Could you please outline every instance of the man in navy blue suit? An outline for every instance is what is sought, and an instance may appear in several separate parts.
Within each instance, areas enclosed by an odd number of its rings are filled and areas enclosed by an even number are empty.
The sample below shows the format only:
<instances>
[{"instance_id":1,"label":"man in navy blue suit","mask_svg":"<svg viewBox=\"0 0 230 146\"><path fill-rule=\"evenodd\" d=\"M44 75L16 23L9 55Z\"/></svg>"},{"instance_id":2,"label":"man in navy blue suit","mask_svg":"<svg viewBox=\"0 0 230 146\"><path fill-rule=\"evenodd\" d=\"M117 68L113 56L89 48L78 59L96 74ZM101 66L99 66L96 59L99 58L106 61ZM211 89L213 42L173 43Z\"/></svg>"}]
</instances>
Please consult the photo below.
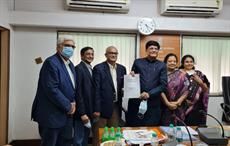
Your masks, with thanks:
<instances>
[{"instance_id":1,"label":"man in navy blue suit","mask_svg":"<svg viewBox=\"0 0 230 146\"><path fill-rule=\"evenodd\" d=\"M162 62L158 60L157 61L157 57L160 49L160 46L158 42L151 40L146 43L145 49L146 47L146 54L147 56L143 58L136 59L133 64L131 73L132 75L136 74L140 74L140 79L141 93L139 98L135 99L129 99L128 107L128 111L126 115L126 120L127 126L155 126L159 125L161 114L161 98L160 93L166 90L167 82L167 71L165 63ZM147 111L143 114L137 113L139 112L139 108L141 101L145 101L143 100L147 101Z\"/></svg>"},{"instance_id":2,"label":"man in navy blue suit","mask_svg":"<svg viewBox=\"0 0 230 146\"><path fill-rule=\"evenodd\" d=\"M70 146L72 142L72 127L73 121L72 116L75 112L76 106L75 102L76 98L76 92L75 88L76 84L76 75L73 63L68 59L72 56L75 47L75 43L71 36L63 36L58 39L57 46L57 53L50 57L46 59L42 67L40 72L38 84L37 91L33 104L32 109L32 119L38 123L39 129L39 133L41 137L41 146Z\"/></svg>"},{"instance_id":3,"label":"man in navy blue suit","mask_svg":"<svg viewBox=\"0 0 230 146\"><path fill-rule=\"evenodd\" d=\"M74 137L74 146L87 146L88 142L88 138L90 133L91 125L93 121L93 105L94 91L95 87L92 76L92 69L91 62L93 61L94 57L94 52L93 48L89 47L83 47L80 52L81 56L81 60L82 60L75 68L77 76L77 93L78 97L76 101L78 106L76 110L74 125L74 132L75 130Z\"/></svg>"},{"instance_id":4,"label":"man in navy blue suit","mask_svg":"<svg viewBox=\"0 0 230 146\"><path fill-rule=\"evenodd\" d=\"M98 135L98 128L106 126L112 127L111 126L117 127L120 119L121 111L122 96L123 80L124 76L126 73L126 68L122 65L116 63L117 59L118 51L115 46L111 46L106 49L106 51L105 55L107 60L95 66L93 70L93 76L95 83L96 86L95 91L94 112L94 117L100 117L98 122L95 124L94 133L97 134L95 137L94 135L94 140L93 144L96 145L96 140Z\"/></svg>"}]
</instances>

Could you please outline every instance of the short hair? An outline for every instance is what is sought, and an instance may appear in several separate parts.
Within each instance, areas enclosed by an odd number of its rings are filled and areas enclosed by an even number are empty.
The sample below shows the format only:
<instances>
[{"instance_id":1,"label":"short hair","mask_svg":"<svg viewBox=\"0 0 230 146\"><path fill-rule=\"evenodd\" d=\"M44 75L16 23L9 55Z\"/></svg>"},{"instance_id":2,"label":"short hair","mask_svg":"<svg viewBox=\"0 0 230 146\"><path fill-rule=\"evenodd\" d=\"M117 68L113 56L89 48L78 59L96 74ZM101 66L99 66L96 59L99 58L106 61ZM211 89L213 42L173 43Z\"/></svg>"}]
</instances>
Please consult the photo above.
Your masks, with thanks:
<instances>
[{"instance_id":1,"label":"short hair","mask_svg":"<svg viewBox=\"0 0 230 146\"><path fill-rule=\"evenodd\" d=\"M89 50L93 50L93 48L88 46L87 46L83 48L82 48L80 52L81 56L83 56L85 52Z\"/></svg>"},{"instance_id":2,"label":"short hair","mask_svg":"<svg viewBox=\"0 0 230 146\"><path fill-rule=\"evenodd\" d=\"M106 48L106 51L105 53L106 55L109 49L113 48L117 50L118 49L114 46L110 46Z\"/></svg>"},{"instance_id":3,"label":"short hair","mask_svg":"<svg viewBox=\"0 0 230 146\"><path fill-rule=\"evenodd\" d=\"M178 62L178 58L177 58L176 54L172 53L170 53L166 55L164 59L164 63L168 63L167 62L169 58L169 57L174 56L176 58L176 62Z\"/></svg>"},{"instance_id":4,"label":"short hair","mask_svg":"<svg viewBox=\"0 0 230 146\"><path fill-rule=\"evenodd\" d=\"M149 47L153 45L153 46L157 46L158 49L160 49L160 46L158 42L156 41L151 40L147 42L145 46L146 51L148 48Z\"/></svg>"},{"instance_id":5,"label":"short hair","mask_svg":"<svg viewBox=\"0 0 230 146\"><path fill-rule=\"evenodd\" d=\"M63 42L68 41L72 41L75 45L75 42L72 36L70 35L62 35L58 38L57 42L57 46L61 45Z\"/></svg>"},{"instance_id":6,"label":"short hair","mask_svg":"<svg viewBox=\"0 0 230 146\"><path fill-rule=\"evenodd\" d=\"M195 60L193 56L189 54L185 55L184 55L181 60L181 67L180 65L179 69L184 69L184 63L185 59L190 58L192 59L195 64ZM195 67L192 68L195 69Z\"/></svg>"}]
</instances>

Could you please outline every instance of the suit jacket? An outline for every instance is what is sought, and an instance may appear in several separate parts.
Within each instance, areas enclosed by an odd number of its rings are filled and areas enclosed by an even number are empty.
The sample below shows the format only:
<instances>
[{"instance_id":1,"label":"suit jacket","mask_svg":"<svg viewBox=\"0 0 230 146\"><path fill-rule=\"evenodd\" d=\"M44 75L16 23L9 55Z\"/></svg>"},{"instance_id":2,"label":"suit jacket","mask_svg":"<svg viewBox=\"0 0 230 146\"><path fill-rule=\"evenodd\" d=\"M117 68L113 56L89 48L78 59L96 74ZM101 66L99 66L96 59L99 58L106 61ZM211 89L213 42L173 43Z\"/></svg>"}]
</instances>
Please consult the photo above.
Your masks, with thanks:
<instances>
[{"instance_id":1,"label":"suit jacket","mask_svg":"<svg viewBox=\"0 0 230 146\"><path fill-rule=\"evenodd\" d=\"M126 74L126 68L123 66L119 64L117 64L116 72L117 74L117 93L115 93L115 90L109 66L107 62L102 62L94 67L93 72L93 76L95 83L96 87L95 92L94 112L99 112L101 113L101 117L106 118L111 118L113 111L113 99L116 94L117 94L119 106L120 106L120 113L121 111L121 105L123 93L122 92L124 75Z\"/></svg>"},{"instance_id":2,"label":"suit jacket","mask_svg":"<svg viewBox=\"0 0 230 146\"><path fill-rule=\"evenodd\" d=\"M68 116L68 112L70 111L71 107L71 102L75 101L76 97L76 93L65 65L61 57L56 52L56 54L46 59L42 67L40 72L37 90L35 98L33 103L32 110L32 118L35 122L36 120L40 126L51 128L60 128L64 126L65 126ZM71 62L69 65L71 70L73 72L75 83L76 81L76 75L75 71L74 66Z\"/></svg>"},{"instance_id":3,"label":"suit jacket","mask_svg":"<svg viewBox=\"0 0 230 146\"><path fill-rule=\"evenodd\" d=\"M85 63L81 61L75 68L75 69L77 76L77 87L76 89L77 93L77 97L78 97L76 101L77 101L77 111L75 115L78 119L83 115L85 114L90 117L92 118L93 108L93 100L94 96L95 84L94 84L92 76L89 71Z\"/></svg>"}]
</instances>

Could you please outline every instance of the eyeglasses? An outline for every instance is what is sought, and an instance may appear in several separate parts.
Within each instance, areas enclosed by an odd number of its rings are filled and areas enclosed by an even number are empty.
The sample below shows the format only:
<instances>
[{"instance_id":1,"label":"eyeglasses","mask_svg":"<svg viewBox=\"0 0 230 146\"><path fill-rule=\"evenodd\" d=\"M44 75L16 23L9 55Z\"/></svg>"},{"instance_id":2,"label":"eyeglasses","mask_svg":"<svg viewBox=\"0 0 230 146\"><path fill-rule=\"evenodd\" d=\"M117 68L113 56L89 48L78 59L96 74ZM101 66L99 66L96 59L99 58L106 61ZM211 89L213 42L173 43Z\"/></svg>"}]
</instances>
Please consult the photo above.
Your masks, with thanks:
<instances>
[{"instance_id":1,"label":"eyeglasses","mask_svg":"<svg viewBox=\"0 0 230 146\"><path fill-rule=\"evenodd\" d=\"M113 55L118 55L118 52L107 52L108 54Z\"/></svg>"},{"instance_id":2,"label":"eyeglasses","mask_svg":"<svg viewBox=\"0 0 230 146\"><path fill-rule=\"evenodd\" d=\"M65 47L73 47L71 48L75 49L75 46L73 45L67 44L62 45Z\"/></svg>"}]
</instances>

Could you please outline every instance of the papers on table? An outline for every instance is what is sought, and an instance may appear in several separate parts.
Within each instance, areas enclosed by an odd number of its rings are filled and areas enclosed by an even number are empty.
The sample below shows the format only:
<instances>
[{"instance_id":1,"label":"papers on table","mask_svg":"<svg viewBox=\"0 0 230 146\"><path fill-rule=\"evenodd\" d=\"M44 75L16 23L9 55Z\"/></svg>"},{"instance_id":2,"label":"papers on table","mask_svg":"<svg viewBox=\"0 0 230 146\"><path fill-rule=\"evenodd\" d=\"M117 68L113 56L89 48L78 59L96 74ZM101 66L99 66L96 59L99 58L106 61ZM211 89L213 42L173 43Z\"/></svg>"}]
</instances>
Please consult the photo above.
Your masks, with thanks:
<instances>
[{"instance_id":1,"label":"papers on table","mask_svg":"<svg viewBox=\"0 0 230 146\"><path fill-rule=\"evenodd\" d=\"M184 141L189 140L189 136L187 131L185 127L184 126L180 126L178 127L182 127L181 128L183 135L183 140L186 140ZM193 140L197 140L197 138L193 136L199 135L198 134L195 130L188 126L188 129L191 135L192 139ZM166 133L168 133L169 129L169 127L167 126L160 126L161 129ZM176 126L175 128L175 133L176 131Z\"/></svg>"},{"instance_id":2,"label":"papers on table","mask_svg":"<svg viewBox=\"0 0 230 146\"><path fill-rule=\"evenodd\" d=\"M144 129L142 130L123 130L123 136L127 143L130 144L144 144L151 143L152 134L153 132L157 133L155 132L157 131ZM158 140L160 141L166 139L166 137L165 136L161 134L160 137L158 134Z\"/></svg>"},{"instance_id":3,"label":"papers on table","mask_svg":"<svg viewBox=\"0 0 230 146\"><path fill-rule=\"evenodd\" d=\"M138 74L133 75L135 76L129 75L125 75L124 78L124 98L138 98L140 95L140 75Z\"/></svg>"}]
</instances>

